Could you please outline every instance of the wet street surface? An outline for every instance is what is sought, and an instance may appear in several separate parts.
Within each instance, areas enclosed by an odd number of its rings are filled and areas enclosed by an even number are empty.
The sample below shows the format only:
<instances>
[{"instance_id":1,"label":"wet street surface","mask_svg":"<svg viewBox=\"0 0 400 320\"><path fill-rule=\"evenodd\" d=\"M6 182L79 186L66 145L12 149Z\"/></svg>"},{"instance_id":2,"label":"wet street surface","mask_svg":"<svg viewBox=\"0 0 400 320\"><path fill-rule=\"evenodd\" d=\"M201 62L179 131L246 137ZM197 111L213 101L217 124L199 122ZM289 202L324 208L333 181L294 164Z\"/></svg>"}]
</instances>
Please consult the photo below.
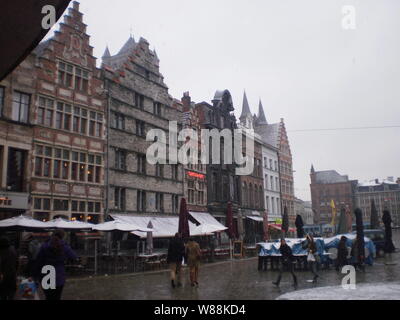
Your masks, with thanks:
<instances>
[{"instance_id":1,"label":"wet street surface","mask_svg":"<svg viewBox=\"0 0 400 320\"><path fill-rule=\"evenodd\" d=\"M79 279L69 279L64 290L63 299L68 300L274 300L282 295L295 291L292 285L292 276L288 273L284 274L280 288L276 288L272 283L277 277L277 271L257 271L258 259L248 259L201 265L198 288L190 287L188 268L183 269L183 287L174 289L171 287L169 271L142 274L124 275ZM373 266L366 266L366 272L357 272L357 284L395 285L400 283L400 251L393 254L393 260L397 265L385 265L383 258L376 259ZM316 284L306 282L313 277L308 271L296 272L299 284L297 291L307 289L340 286L345 275L332 269L319 271L320 278ZM398 230L394 233L395 245L399 249L399 234Z\"/></svg>"}]
</instances>

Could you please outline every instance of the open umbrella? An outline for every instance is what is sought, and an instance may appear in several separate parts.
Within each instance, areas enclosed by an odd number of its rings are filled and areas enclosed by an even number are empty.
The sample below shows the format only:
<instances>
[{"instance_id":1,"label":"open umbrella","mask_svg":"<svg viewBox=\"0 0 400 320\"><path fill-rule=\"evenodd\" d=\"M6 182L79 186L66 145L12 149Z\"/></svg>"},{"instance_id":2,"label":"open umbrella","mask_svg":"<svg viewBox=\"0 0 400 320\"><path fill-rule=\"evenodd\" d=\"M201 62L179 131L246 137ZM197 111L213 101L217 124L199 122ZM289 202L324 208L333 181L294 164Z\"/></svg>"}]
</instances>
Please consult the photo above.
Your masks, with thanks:
<instances>
[{"instance_id":1,"label":"open umbrella","mask_svg":"<svg viewBox=\"0 0 400 320\"><path fill-rule=\"evenodd\" d=\"M153 233L154 232L151 231L147 232L146 245L147 243L147 254L149 254L149 255L153 253ZM149 223L147 226L149 229L153 229L154 228L152 223L150 220Z\"/></svg>"},{"instance_id":2,"label":"open umbrella","mask_svg":"<svg viewBox=\"0 0 400 320\"><path fill-rule=\"evenodd\" d=\"M340 213L339 224L337 232L337 234L346 234L348 231L347 221L346 212L345 208L342 207Z\"/></svg>"},{"instance_id":3,"label":"open umbrella","mask_svg":"<svg viewBox=\"0 0 400 320\"><path fill-rule=\"evenodd\" d=\"M284 212L282 220L282 227L281 227L283 234L284 232L284 237L286 237L286 235L289 230L289 218L286 205L284 208Z\"/></svg>"},{"instance_id":4,"label":"open umbrella","mask_svg":"<svg viewBox=\"0 0 400 320\"><path fill-rule=\"evenodd\" d=\"M392 226L391 228L392 221L390 212L388 210L384 210L382 218L382 220L385 226L385 242L384 249L385 253L392 253L396 250L395 249L392 239Z\"/></svg>"},{"instance_id":5,"label":"open umbrella","mask_svg":"<svg viewBox=\"0 0 400 320\"><path fill-rule=\"evenodd\" d=\"M380 225L379 222L379 218L375 203L375 202L372 198L371 203L371 218L370 216L371 229L379 229Z\"/></svg>"},{"instance_id":6,"label":"open umbrella","mask_svg":"<svg viewBox=\"0 0 400 320\"><path fill-rule=\"evenodd\" d=\"M264 215L263 218L263 239L264 241L268 241L269 239L269 232L268 215L268 211L266 210Z\"/></svg>"},{"instance_id":7,"label":"open umbrella","mask_svg":"<svg viewBox=\"0 0 400 320\"><path fill-rule=\"evenodd\" d=\"M346 206L346 214L347 228L347 232L350 233L352 232L352 226L353 220L349 206Z\"/></svg>"},{"instance_id":8,"label":"open umbrella","mask_svg":"<svg viewBox=\"0 0 400 320\"><path fill-rule=\"evenodd\" d=\"M355 211L356 221L356 231L357 235L358 251L360 262L363 263L365 256L365 245L364 230L364 226L362 217L362 213L361 209L357 208Z\"/></svg>"},{"instance_id":9,"label":"open umbrella","mask_svg":"<svg viewBox=\"0 0 400 320\"><path fill-rule=\"evenodd\" d=\"M230 239L235 239L236 237L236 233L234 227L233 218L232 203L230 202L228 202L226 217L226 227L228 228L227 232Z\"/></svg>"},{"instance_id":10,"label":"open umbrella","mask_svg":"<svg viewBox=\"0 0 400 320\"><path fill-rule=\"evenodd\" d=\"M304 229L303 231L304 223L301 215L297 215L295 223L297 231L297 237L299 238L303 238L304 236Z\"/></svg>"},{"instance_id":11,"label":"open umbrella","mask_svg":"<svg viewBox=\"0 0 400 320\"><path fill-rule=\"evenodd\" d=\"M187 205L186 200L187 199L183 198L181 200L179 218L179 224L178 231L182 236L183 239L187 239L190 238L189 219L189 213L187 209Z\"/></svg>"}]
</instances>

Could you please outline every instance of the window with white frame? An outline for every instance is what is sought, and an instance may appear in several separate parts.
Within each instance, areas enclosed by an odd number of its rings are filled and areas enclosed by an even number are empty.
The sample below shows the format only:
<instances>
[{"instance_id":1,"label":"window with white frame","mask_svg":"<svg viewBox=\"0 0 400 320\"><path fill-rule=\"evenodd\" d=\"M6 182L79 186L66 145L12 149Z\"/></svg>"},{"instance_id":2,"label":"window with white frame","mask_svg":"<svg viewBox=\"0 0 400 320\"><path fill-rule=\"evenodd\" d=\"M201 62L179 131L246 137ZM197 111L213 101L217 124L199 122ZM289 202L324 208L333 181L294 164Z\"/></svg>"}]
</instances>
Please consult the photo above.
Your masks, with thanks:
<instances>
[{"instance_id":1,"label":"window with white frame","mask_svg":"<svg viewBox=\"0 0 400 320\"><path fill-rule=\"evenodd\" d=\"M28 123L29 119L29 117L30 95L22 92L14 91L13 95L12 114L12 120L19 122L26 123Z\"/></svg>"}]
</instances>

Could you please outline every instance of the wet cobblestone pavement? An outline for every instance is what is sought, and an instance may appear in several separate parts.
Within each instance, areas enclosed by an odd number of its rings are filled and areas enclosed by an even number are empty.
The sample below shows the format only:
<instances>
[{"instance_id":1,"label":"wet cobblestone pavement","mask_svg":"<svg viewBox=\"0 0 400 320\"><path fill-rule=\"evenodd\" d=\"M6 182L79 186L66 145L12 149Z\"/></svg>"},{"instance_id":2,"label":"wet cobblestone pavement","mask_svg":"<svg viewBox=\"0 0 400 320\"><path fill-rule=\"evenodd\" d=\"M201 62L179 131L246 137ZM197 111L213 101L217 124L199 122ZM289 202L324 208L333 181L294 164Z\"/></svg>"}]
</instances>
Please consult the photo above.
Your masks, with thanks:
<instances>
[{"instance_id":1,"label":"wet cobblestone pavement","mask_svg":"<svg viewBox=\"0 0 400 320\"><path fill-rule=\"evenodd\" d=\"M201 266L199 278L199 288L190 287L188 270L184 268L183 279L183 287L174 289L170 285L169 272L163 271L161 272L80 279L71 279L67 282L63 296L63 300L273 300L284 294L294 291L290 274L285 273L279 289L271 283L276 280L277 272L257 270L257 259L248 259L210 264ZM357 272L357 284L400 283L400 251L393 254L393 260L397 265L384 265L384 258L376 259L373 266L367 266L365 273ZM297 272L299 283L298 290L309 289L315 287L339 286L344 276L333 269L320 271L320 278L316 284L306 282L313 277L310 272ZM400 244L399 238L400 232L395 230L395 245L398 249Z\"/></svg>"}]
</instances>

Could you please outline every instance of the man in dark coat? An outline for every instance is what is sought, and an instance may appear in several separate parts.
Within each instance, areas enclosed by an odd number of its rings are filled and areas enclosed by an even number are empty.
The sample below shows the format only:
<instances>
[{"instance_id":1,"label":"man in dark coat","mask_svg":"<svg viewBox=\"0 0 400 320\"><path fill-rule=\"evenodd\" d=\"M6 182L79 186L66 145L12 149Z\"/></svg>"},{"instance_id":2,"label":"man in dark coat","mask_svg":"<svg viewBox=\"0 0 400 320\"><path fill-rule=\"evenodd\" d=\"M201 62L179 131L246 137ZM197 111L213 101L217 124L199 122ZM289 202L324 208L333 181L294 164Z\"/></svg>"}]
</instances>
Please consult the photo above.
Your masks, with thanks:
<instances>
[{"instance_id":1,"label":"man in dark coat","mask_svg":"<svg viewBox=\"0 0 400 320\"><path fill-rule=\"evenodd\" d=\"M5 238L1 238L0 241L0 300L13 300L16 292L16 288L17 262L17 256L16 252L13 247L11 247L9 240Z\"/></svg>"},{"instance_id":2,"label":"man in dark coat","mask_svg":"<svg viewBox=\"0 0 400 320\"><path fill-rule=\"evenodd\" d=\"M175 237L170 241L168 250L167 263L169 264L171 273L171 284L174 289L176 287L175 282L177 277L177 285L181 287L181 276L182 262L185 252L185 246L180 233L176 233Z\"/></svg>"},{"instance_id":3,"label":"man in dark coat","mask_svg":"<svg viewBox=\"0 0 400 320\"><path fill-rule=\"evenodd\" d=\"M281 239L280 253L282 254L278 280L272 283L278 287L279 287L282 276L284 269L287 269L292 275L294 283L293 284L296 289L298 284L297 282L297 278L295 274L294 273L294 257L291 249L287 244L285 240L286 239Z\"/></svg>"},{"instance_id":4,"label":"man in dark coat","mask_svg":"<svg viewBox=\"0 0 400 320\"><path fill-rule=\"evenodd\" d=\"M392 226L391 228L392 221L390 213L387 209L383 213L382 220L385 226L385 240L384 251L389 254L394 252L395 250L395 248L392 239Z\"/></svg>"}]
</instances>

